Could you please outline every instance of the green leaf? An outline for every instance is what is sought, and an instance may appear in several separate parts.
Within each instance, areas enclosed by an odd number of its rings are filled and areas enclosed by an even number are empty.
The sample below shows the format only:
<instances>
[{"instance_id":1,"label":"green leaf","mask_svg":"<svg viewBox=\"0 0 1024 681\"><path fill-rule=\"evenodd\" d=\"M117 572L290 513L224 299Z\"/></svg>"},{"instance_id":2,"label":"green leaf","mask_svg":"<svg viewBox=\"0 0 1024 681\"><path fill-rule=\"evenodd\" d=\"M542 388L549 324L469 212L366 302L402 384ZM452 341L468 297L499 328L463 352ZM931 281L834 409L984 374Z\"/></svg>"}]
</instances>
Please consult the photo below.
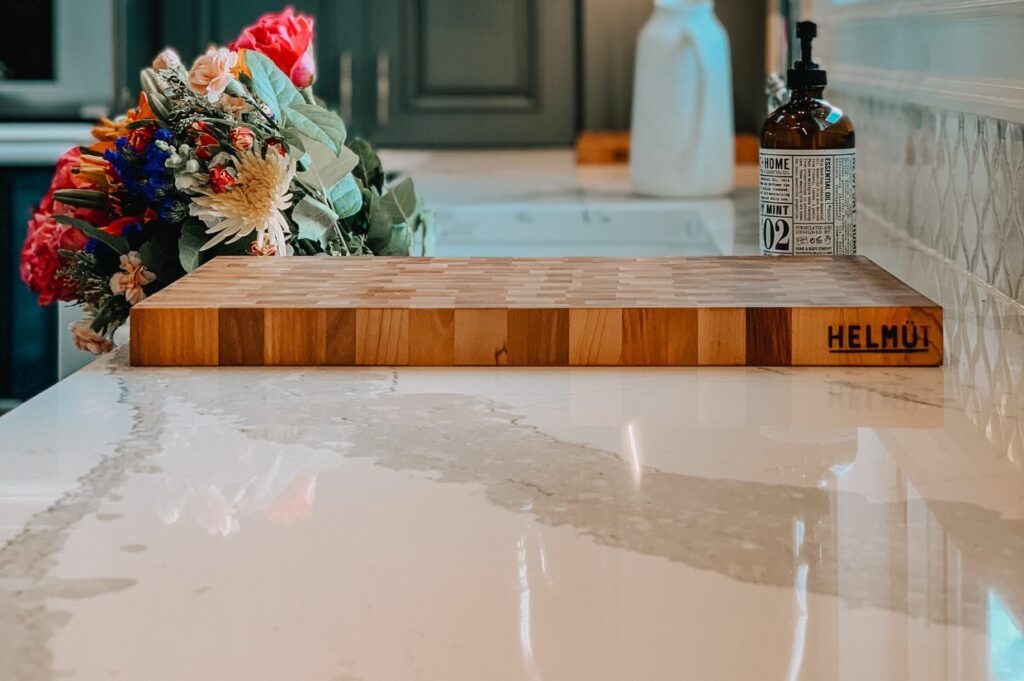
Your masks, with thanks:
<instances>
[{"instance_id":1,"label":"green leaf","mask_svg":"<svg viewBox=\"0 0 1024 681\"><path fill-rule=\"evenodd\" d=\"M206 240L206 229L203 223L196 219L190 218L183 223L178 245L179 263L186 273L194 271L202 262L203 256L201 249Z\"/></svg>"},{"instance_id":2,"label":"green leaf","mask_svg":"<svg viewBox=\"0 0 1024 681\"><path fill-rule=\"evenodd\" d=\"M93 190L77 189L65 189L54 192L54 199L66 205L76 207L98 209L108 209L108 198L107 193Z\"/></svg>"},{"instance_id":3,"label":"green leaf","mask_svg":"<svg viewBox=\"0 0 1024 681\"><path fill-rule=\"evenodd\" d=\"M93 225L83 220L63 215L59 215L54 217L57 222L77 228L87 236L103 243L119 254L126 254L130 249L128 242L122 237L104 232Z\"/></svg>"},{"instance_id":4,"label":"green leaf","mask_svg":"<svg viewBox=\"0 0 1024 681\"><path fill-rule=\"evenodd\" d=\"M309 137L325 144L336 154L340 154L341 150L345 149L346 130L342 119L335 113L318 105L301 102L296 102L283 108L285 125L296 130Z\"/></svg>"},{"instance_id":5,"label":"green leaf","mask_svg":"<svg viewBox=\"0 0 1024 681\"><path fill-rule=\"evenodd\" d=\"M410 224L414 222L419 208L419 200L412 179L406 178L390 190L387 194L383 196L381 204L391 215L393 224L405 223Z\"/></svg>"},{"instance_id":6,"label":"green leaf","mask_svg":"<svg viewBox=\"0 0 1024 681\"><path fill-rule=\"evenodd\" d=\"M383 256L408 256L412 241L412 233L407 224L401 223L392 226L392 230L390 238L386 246L377 254Z\"/></svg>"},{"instance_id":7,"label":"green leaf","mask_svg":"<svg viewBox=\"0 0 1024 681\"><path fill-rule=\"evenodd\" d=\"M306 142L303 136L299 131L289 128L281 130L281 136L288 145L303 153L306 153Z\"/></svg>"},{"instance_id":8,"label":"green leaf","mask_svg":"<svg viewBox=\"0 0 1024 681\"><path fill-rule=\"evenodd\" d=\"M315 187L321 187L332 209L342 218L352 216L362 208L362 196L359 186L351 172L358 162L358 157L348 149L342 146L340 155L335 155L328 146L316 140L307 137L304 142L311 161L311 168L299 174L300 179Z\"/></svg>"},{"instance_id":9,"label":"green leaf","mask_svg":"<svg viewBox=\"0 0 1024 681\"><path fill-rule=\"evenodd\" d=\"M338 215L329 207L311 196L306 195L294 207L291 216L292 220L298 227L298 238L317 241L326 247L329 238L337 223Z\"/></svg>"},{"instance_id":10,"label":"green leaf","mask_svg":"<svg viewBox=\"0 0 1024 681\"><path fill-rule=\"evenodd\" d=\"M246 49L245 54L245 64L250 74L249 85L254 95L267 105L273 113L275 117L280 123L284 109L294 103L299 103L304 101L303 97L286 74L281 71L270 59L257 51Z\"/></svg>"},{"instance_id":11,"label":"green leaf","mask_svg":"<svg viewBox=\"0 0 1024 681\"><path fill-rule=\"evenodd\" d=\"M329 189L329 199L335 211L342 218L349 217L359 212L363 205L363 199L361 187L353 175L350 173Z\"/></svg>"},{"instance_id":12,"label":"green leaf","mask_svg":"<svg viewBox=\"0 0 1024 681\"><path fill-rule=\"evenodd\" d=\"M383 190L384 176L383 169L379 157L369 143L361 138L356 138L347 143L347 147L359 156L359 165L352 171L365 187L373 187L379 191Z\"/></svg>"},{"instance_id":13,"label":"green leaf","mask_svg":"<svg viewBox=\"0 0 1024 681\"><path fill-rule=\"evenodd\" d=\"M140 78L142 88L146 95L150 107L156 116L161 120L168 120L171 110L171 106L168 97L165 93L161 80L153 69L148 68L141 71Z\"/></svg>"},{"instance_id":14,"label":"green leaf","mask_svg":"<svg viewBox=\"0 0 1024 681\"><path fill-rule=\"evenodd\" d=\"M158 239L152 239L142 245L139 250L142 261L147 269L156 275L158 281L165 284L172 282L179 278L183 273L176 253L170 250Z\"/></svg>"},{"instance_id":15,"label":"green leaf","mask_svg":"<svg viewBox=\"0 0 1024 681\"><path fill-rule=\"evenodd\" d=\"M380 197L375 189L371 189L369 195L369 202L367 219L368 223L366 234L366 245L374 253L378 253L387 246L392 236L392 220L390 212L382 206Z\"/></svg>"},{"instance_id":16,"label":"green leaf","mask_svg":"<svg viewBox=\"0 0 1024 681\"><path fill-rule=\"evenodd\" d=\"M207 260L220 256L245 256L250 254L250 248L256 239L255 233L248 237L244 237L231 243L223 242L211 248L204 252Z\"/></svg>"}]
</instances>

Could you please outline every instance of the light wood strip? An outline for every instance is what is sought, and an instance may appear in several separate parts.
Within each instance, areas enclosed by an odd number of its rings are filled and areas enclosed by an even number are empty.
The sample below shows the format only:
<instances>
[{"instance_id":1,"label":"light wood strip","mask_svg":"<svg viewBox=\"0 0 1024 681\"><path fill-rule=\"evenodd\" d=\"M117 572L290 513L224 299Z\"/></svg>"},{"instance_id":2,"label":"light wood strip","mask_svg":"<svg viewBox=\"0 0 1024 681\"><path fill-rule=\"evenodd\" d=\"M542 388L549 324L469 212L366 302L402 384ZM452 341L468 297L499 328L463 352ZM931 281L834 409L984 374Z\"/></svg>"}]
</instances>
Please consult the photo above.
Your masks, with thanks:
<instances>
[{"instance_id":1,"label":"light wood strip","mask_svg":"<svg viewBox=\"0 0 1024 681\"><path fill-rule=\"evenodd\" d=\"M359 309L356 313L356 363L360 365L383 366L400 366L407 365L409 361L409 310L397 309Z\"/></svg>"},{"instance_id":2,"label":"light wood strip","mask_svg":"<svg viewBox=\"0 0 1024 681\"><path fill-rule=\"evenodd\" d=\"M508 338L507 311L499 309L455 309L454 314L455 335L454 344L454 364L464 366L496 366L508 364Z\"/></svg>"},{"instance_id":3,"label":"light wood strip","mask_svg":"<svg viewBox=\"0 0 1024 681\"><path fill-rule=\"evenodd\" d=\"M640 366L693 366L697 364L698 333L696 309L623 309L622 364Z\"/></svg>"},{"instance_id":4,"label":"light wood strip","mask_svg":"<svg viewBox=\"0 0 1024 681\"><path fill-rule=\"evenodd\" d=\"M208 308L150 310L136 306L131 312L130 364L134 366L214 366L219 363L218 350L218 319L217 310Z\"/></svg>"},{"instance_id":5,"label":"light wood strip","mask_svg":"<svg viewBox=\"0 0 1024 681\"><path fill-rule=\"evenodd\" d=\"M327 309L293 308L268 308L264 313L264 361L265 365L299 366L322 365L326 363Z\"/></svg>"},{"instance_id":6,"label":"light wood strip","mask_svg":"<svg viewBox=\"0 0 1024 681\"><path fill-rule=\"evenodd\" d=\"M707 308L698 310L698 364L706 366L730 366L746 364L746 345L745 310L741 308Z\"/></svg>"},{"instance_id":7,"label":"light wood strip","mask_svg":"<svg viewBox=\"0 0 1024 681\"><path fill-rule=\"evenodd\" d=\"M619 365L622 354L622 325L623 311L619 309L572 309L570 313L569 331L570 335L569 364L577 366L600 366Z\"/></svg>"},{"instance_id":8,"label":"light wood strip","mask_svg":"<svg viewBox=\"0 0 1024 681\"><path fill-rule=\"evenodd\" d=\"M455 333L454 310L448 309L427 310L414 309L409 311L409 364L415 366L449 366L455 363Z\"/></svg>"}]
</instances>

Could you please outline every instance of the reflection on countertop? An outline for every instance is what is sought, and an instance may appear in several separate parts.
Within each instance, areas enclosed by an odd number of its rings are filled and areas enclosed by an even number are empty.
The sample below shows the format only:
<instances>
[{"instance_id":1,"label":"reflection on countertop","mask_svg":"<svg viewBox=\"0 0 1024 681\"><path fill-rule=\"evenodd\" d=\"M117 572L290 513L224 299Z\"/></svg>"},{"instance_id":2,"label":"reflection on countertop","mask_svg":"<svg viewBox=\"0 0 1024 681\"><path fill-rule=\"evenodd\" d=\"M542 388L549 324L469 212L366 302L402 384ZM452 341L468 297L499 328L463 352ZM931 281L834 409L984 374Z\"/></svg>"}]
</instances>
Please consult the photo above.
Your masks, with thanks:
<instances>
[{"instance_id":1,"label":"reflection on countertop","mask_svg":"<svg viewBox=\"0 0 1024 681\"><path fill-rule=\"evenodd\" d=\"M1024 315L1020 307L880 226L864 211L861 250L945 306L947 358L944 369L278 369L129 369L123 350L96 363L0 420L0 677L15 679L429 679L676 679L740 679L1015 680L1024 675L1024 376ZM744 189L735 200L731 243L707 236L718 251L738 252L752 244L755 229ZM440 200L445 181L421 169L414 172L438 209L487 218L483 208ZM591 187L570 165L548 181ZM591 202L589 197L556 200L544 215ZM489 197L485 186L474 197L519 205L532 195ZM633 200L621 197L607 202L617 211ZM639 210L680 209L660 202Z\"/></svg>"}]
</instances>

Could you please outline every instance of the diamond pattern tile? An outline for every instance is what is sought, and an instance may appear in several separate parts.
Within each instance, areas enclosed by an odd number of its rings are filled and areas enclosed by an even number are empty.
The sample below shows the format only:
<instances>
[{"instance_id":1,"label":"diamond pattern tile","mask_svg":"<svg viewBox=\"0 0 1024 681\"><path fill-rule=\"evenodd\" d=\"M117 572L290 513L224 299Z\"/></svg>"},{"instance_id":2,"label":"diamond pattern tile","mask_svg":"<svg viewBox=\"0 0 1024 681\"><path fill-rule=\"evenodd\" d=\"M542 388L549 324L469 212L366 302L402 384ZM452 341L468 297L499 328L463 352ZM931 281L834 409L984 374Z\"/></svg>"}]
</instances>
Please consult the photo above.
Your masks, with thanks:
<instances>
[{"instance_id":1,"label":"diamond pattern tile","mask_svg":"<svg viewBox=\"0 0 1024 681\"><path fill-rule=\"evenodd\" d=\"M1024 126L953 111L938 110L856 96L843 97L841 92L836 98L850 113L858 132L858 200L919 241L1016 300L1024 303Z\"/></svg>"}]
</instances>

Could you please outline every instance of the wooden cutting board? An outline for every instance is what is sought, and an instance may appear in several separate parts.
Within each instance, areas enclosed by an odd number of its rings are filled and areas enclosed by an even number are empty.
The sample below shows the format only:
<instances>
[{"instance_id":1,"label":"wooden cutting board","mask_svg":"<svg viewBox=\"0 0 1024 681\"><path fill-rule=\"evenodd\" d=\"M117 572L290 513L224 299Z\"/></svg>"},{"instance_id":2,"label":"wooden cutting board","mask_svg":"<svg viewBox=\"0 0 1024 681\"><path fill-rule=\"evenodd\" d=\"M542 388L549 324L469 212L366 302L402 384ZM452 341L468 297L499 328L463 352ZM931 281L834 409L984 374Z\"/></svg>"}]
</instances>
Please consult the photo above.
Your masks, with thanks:
<instances>
[{"instance_id":1,"label":"wooden cutting board","mask_svg":"<svg viewBox=\"0 0 1024 681\"><path fill-rule=\"evenodd\" d=\"M832 365L936 366L942 363L942 309L864 257L798 257L473 259L293 257L289 258L219 257L131 309L131 363L136 366L385 365L551 366Z\"/></svg>"}]
</instances>

